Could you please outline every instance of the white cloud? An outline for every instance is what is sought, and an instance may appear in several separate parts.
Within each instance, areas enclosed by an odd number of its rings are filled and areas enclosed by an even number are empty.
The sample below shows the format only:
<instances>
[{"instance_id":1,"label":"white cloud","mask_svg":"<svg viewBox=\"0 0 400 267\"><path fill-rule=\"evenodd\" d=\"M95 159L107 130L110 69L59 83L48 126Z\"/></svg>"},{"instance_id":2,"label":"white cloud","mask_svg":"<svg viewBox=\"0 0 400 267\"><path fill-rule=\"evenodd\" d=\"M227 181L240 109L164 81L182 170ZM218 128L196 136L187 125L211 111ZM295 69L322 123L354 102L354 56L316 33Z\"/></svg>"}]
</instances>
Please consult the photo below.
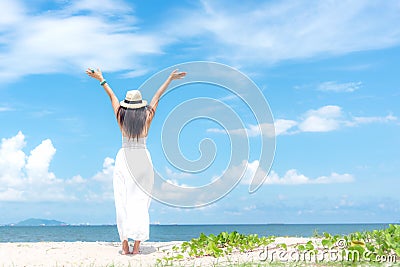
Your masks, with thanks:
<instances>
[{"instance_id":1,"label":"white cloud","mask_svg":"<svg viewBox=\"0 0 400 267\"><path fill-rule=\"evenodd\" d=\"M9 11L8 18L2 18L0 23L8 27L0 27L0 34L4 37L0 39L1 46L0 77L5 78L17 78L24 75L33 74L67 72L74 70L83 70L89 66L95 67L100 66L107 71L134 71L139 76L141 71L140 62L140 56L161 53L161 47L167 42L163 36L150 33L138 33L137 28L133 26L136 20L132 13L131 8L119 1L117 2L108 0L92 1L85 0L75 2L58 10L51 10L38 14L28 13L22 5L11 4L15 1L1 2L0 9Z\"/></svg>"},{"instance_id":2,"label":"white cloud","mask_svg":"<svg viewBox=\"0 0 400 267\"><path fill-rule=\"evenodd\" d=\"M399 19L399 7L396 1L375 2L367 1L345 1L337 2L321 1L312 5L305 1L269 1L236 5L226 1L215 1L203 0L199 6L172 10L170 16L148 30L143 30L139 27L142 22L135 17L132 5L129 1L98 0L100 1L84 0L68 2L58 2L56 9L32 12L24 1L0 1L2 13L0 20L0 77L8 80L31 74L71 72L91 66L100 66L107 71L125 71L128 78L148 73L143 68L143 56L164 54L163 48L169 45L178 45L181 52L197 50L202 51L204 58L228 60L237 65L253 62L271 63L287 60L342 54L358 51L386 48L400 44L400 28L394 27ZM328 90L355 90L356 87L339 88L340 84L328 85Z\"/></svg>"},{"instance_id":3,"label":"white cloud","mask_svg":"<svg viewBox=\"0 0 400 267\"><path fill-rule=\"evenodd\" d=\"M247 206L243 207L244 212L245 211L250 211L258 209L257 208L257 206L255 205L249 205L251 206Z\"/></svg>"},{"instance_id":4,"label":"white cloud","mask_svg":"<svg viewBox=\"0 0 400 267\"><path fill-rule=\"evenodd\" d=\"M282 194L278 194L277 197L277 199L281 201L287 199L287 197L286 196Z\"/></svg>"},{"instance_id":5,"label":"white cloud","mask_svg":"<svg viewBox=\"0 0 400 267\"><path fill-rule=\"evenodd\" d=\"M316 110L310 110L305 113L299 121L297 131L291 133L310 132L327 132L337 130L343 127L352 127L361 125L365 124L378 123L386 123L395 122L399 119L391 114L384 116L376 116L362 117L352 116L343 112L341 107L333 105L327 105L329 106L324 106Z\"/></svg>"},{"instance_id":6,"label":"white cloud","mask_svg":"<svg viewBox=\"0 0 400 267\"><path fill-rule=\"evenodd\" d=\"M245 130L244 128L238 129L231 129L226 131L222 129L213 128L207 129L207 132L226 134L226 133L236 135L252 137L258 136L261 134L260 127L266 135L271 136L275 131L275 136L298 134L302 132L329 132L337 130L343 127L352 127L365 124L378 123L384 123L397 122L398 118L391 114L382 117L378 116L363 117L351 116L343 112L341 107L334 105L328 105L317 109L312 109L304 113L299 120L276 119L274 123L275 129L272 129L272 125L267 123L259 125L249 125Z\"/></svg>"},{"instance_id":7,"label":"white cloud","mask_svg":"<svg viewBox=\"0 0 400 267\"><path fill-rule=\"evenodd\" d=\"M391 114L384 116L369 116L363 117L351 116L342 112L341 107L337 106L329 105L331 106L324 106L316 110L309 110L303 115L303 119L299 123L298 128L299 132L327 132L336 130L342 127L352 127L361 125L365 124L378 123L386 123L395 122L399 119Z\"/></svg>"},{"instance_id":8,"label":"white cloud","mask_svg":"<svg viewBox=\"0 0 400 267\"><path fill-rule=\"evenodd\" d=\"M245 170L245 171L241 180L242 185L243 184L250 184L259 166L259 161L257 160L250 162L249 162L245 160L238 166L233 166L231 169L227 170L227 174L228 173L230 177L239 177L243 170Z\"/></svg>"},{"instance_id":9,"label":"white cloud","mask_svg":"<svg viewBox=\"0 0 400 267\"><path fill-rule=\"evenodd\" d=\"M390 114L384 117L380 117L376 116L372 117L354 117L353 120L353 124L349 124L351 125L355 125L373 123L386 123L394 121L397 121L397 117L394 116Z\"/></svg>"},{"instance_id":10,"label":"white cloud","mask_svg":"<svg viewBox=\"0 0 400 267\"><path fill-rule=\"evenodd\" d=\"M261 132L261 131L270 137L274 135L275 134L279 134L282 132L277 132L289 127L291 123L290 121L278 120L278 128L275 124L275 128L269 123L264 123L257 125L249 124L247 128L232 129L230 130L225 131L224 129L212 128L207 129L207 132L215 133L230 134L242 136L255 137L260 136Z\"/></svg>"},{"instance_id":11,"label":"white cloud","mask_svg":"<svg viewBox=\"0 0 400 267\"><path fill-rule=\"evenodd\" d=\"M182 184L177 181L179 180L173 179L167 179L165 182L169 184L171 184L177 186L188 188L191 188L191 186L182 183Z\"/></svg>"},{"instance_id":12,"label":"white cloud","mask_svg":"<svg viewBox=\"0 0 400 267\"><path fill-rule=\"evenodd\" d=\"M218 99L219 101L224 102L236 100L241 100L241 98L235 94L231 94L226 96L225 96Z\"/></svg>"},{"instance_id":13,"label":"white cloud","mask_svg":"<svg viewBox=\"0 0 400 267\"><path fill-rule=\"evenodd\" d=\"M333 172L327 176L320 176L316 178L310 178L304 175L299 173L296 169L290 169L281 177L273 170L269 173L264 183L268 185L276 184L283 185L315 184L322 184L345 183L350 183L354 181L354 177L350 174L340 174ZM229 177L239 177L245 169L245 171L241 180L241 184L249 185L252 181L252 180L258 170L258 175L262 175L265 176L265 170L261 168L259 170L259 161L257 160L250 162L244 160L240 165L234 166L227 170L226 173Z\"/></svg>"},{"instance_id":14,"label":"white cloud","mask_svg":"<svg viewBox=\"0 0 400 267\"><path fill-rule=\"evenodd\" d=\"M95 175L94 175L92 179L96 181L109 183L113 180L112 179L114 168L114 164L115 160L111 158L107 157L104 160L103 165L103 169Z\"/></svg>"},{"instance_id":15,"label":"white cloud","mask_svg":"<svg viewBox=\"0 0 400 267\"><path fill-rule=\"evenodd\" d=\"M349 200L349 197L346 195L342 195L340 201L339 199L339 203L333 208L338 209L344 207L350 207L354 206L354 201Z\"/></svg>"},{"instance_id":16,"label":"white cloud","mask_svg":"<svg viewBox=\"0 0 400 267\"><path fill-rule=\"evenodd\" d=\"M338 2L322 1L310 5L308 1L270 1L249 3L245 5L234 5L227 1L215 1L203 0L200 9L183 10L178 16L174 16L171 22L166 25L166 32L178 38L193 38L198 46L200 40L211 48L215 56L228 60L245 62L256 61L265 63L291 59L299 59L325 55L334 55L366 50L384 48L397 45L400 41L400 29L393 27L399 20L399 6L396 1L375 2L367 1L342 1ZM170 25L180 25L180 27L174 27Z\"/></svg>"},{"instance_id":17,"label":"white cloud","mask_svg":"<svg viewBox=\"0 0 400 267\"><path fill-rule=\"evenodd\" d=\"M287 171L283 177L279 177L279 176L276 172L272 171L270 173L267 178L265 182L265 184L283 184L287 185L294 184L306 184L308 183L310 179L304 175L303 174L299 174L296 169L292 169Z\"/></svg>"},{"instance_id":18,"label":"white cloud","mask_svg":"<svg viewBox=\"0 0 400 267\"><path fill-rule=\"evenodd\" d=\"M15 136L8 139L3 138L1 143L0 154L0 187L5 186L3 185L17 186L22 183L21 179L18 179L22 170L25 165L26 157L25 153L21 150L26 144L24 135L20 132Z\"/></svg>"},{"instance_id":19,"label":"white cloud","mask_svg":"<svg viewBox=\"0 0 400 267\"><path fill-rule=\"evenodd\" d=\"M310 178L302 174L298 173L298 170L292 169L286 172L284 176L280 177L278 174L273 171L271 171L266 180L264 184L275 184L286 185L309 184L323 184L346 183L350 183L354 181L354 177L350 174L344 173L346 174L339 174L334 172L327 176L320 176L316 178Z\"/></svg>"},{"instance_id":20,"label":"white cloud","mask_svg":"<svg viewBox=\"0 0 400 267\"><path fill-rule=\"evenodd\" d=\"M339 120L342 116L342 112L340 107L336 106L325 106L315 110L310 110L306 112L304 120L298 125L299 130L303 132L326 132L335 130L339 128L340 124Z\"/></svg>"},{"instance_id":21,"label":"white cloud","mask_svg":"<svg viewBox=\"0 0 400 267\"><path fill-rule=\"evenodd\" d=\"M194 175L191 174L186 172L175 172L169 168L167 167L165 168L166 176L164 176L173 180L170 181L175 181L177 179L182 179L189 178ZM176 184L175 182L172 184Z\"/></svg>"},{"instance_id":22,"label":"white cloud","mask_svg":"<svg viewBox=\"0 0 400 267\"><path fill-rule=\"evenodd\" d=\"M67 11L73 12L88 11L101 14L112 15L116 13L120 13L125 14L132 11L132 7L122 1L118 0L112 0L114 1L106 0L99 0L95 1L87 0L79 0L81 1L76 1L71 4L71 6L67 7Z\"/></svg>"},{"instance_id":23,"label":"white cloud","mask_svg":"<svg viewBox=\"0 0 400 267\"><path fill-rule=\"evenodd\" d=\"M299 173L296 169L290 169L281 177L275 172L271 170L263 184L273 185L271 184L287 185L310 184L322 184L345 183L350 183L354 181L354 177L350 174L339 174L334 172L327 176L320 176L316 178L310 178L304 175ZM230 174L228 175L237 176L241 174L237 171L242 171L244 167L247 167L246 171L241 181L241 183L246 185L250 184L259 166L259 162L256 160L252 162L243 161L241 165L233 167L232 169L227 171ZM264 169L261 173L265 174Z\"/></svg>"},{"instance_id":24,"label":"white cloud","mask_svg":"<svg viewBox=\"0 0 400 267\"><path fill-rule=\"evenodd\" d=\"M335 81L327 81L329 82L324 82L320 84L317 86L317 90L322 91L342 92L353 92L361 88L362 86L362 82L353 82L343 83L339 83Z\"/></svg>"},{"instance_id":25,"label":"white cloud","mask_svg":"<svg viewBox=\"0 0 400 267\"><path fill-rule=\"evenodd\" d=\"M339 174L334 172L327 176L321 176L316 178L313 182L313 183L320 184L340 183L349 183L354 181L354 177L350 174Z\"/></svg>"},{"instance_id":26,"label":"white cloud","mask_svg":"<svg viewBox=\"0 0 400 267\"><path fill-rule=\"evenodd\" d=\"M23 191L16 190L12 188L8 188L4 190L6 191L0 191L0 201L20 201L23 197Z\"/></svg>"},{"instance_id":27,"label":"white cloud","mask_svg":"<svg viewBox=\"0 0 400 267\"><path fill-rule=\"evenodd\" d=\"M75 176L74 176L70 179L69 179L65 182L68 184L84 184L88 181L86 180L82 177L83 176L77 175Z\"/></svg>"},{"instance_id":28,"label":"white cloud","mask_svg":"<svg viewBox=\"0 0 400 267\"><path fill-rule=\"evenodd\" d=\"M207 132L212 133L225 133L227 132L223 129L214 128L211 128L207 129Z\"/></svg>"},{"instance_id":29,"label":"white cloud","mask_svg":"<svg viewBox=\"0 0 400 267\"><path fill-rule=\"evenodd\" d=\"M0 112L10 111L13 110L12 108L3 106L4 107L0 107Z\"/></svg>"},{"instance_id":30,"label":"white cloud","mask_svg":"<svg viewBox=\"0 0 400 267\"><path fill-rule=\"evenodd\" d=\"M21 4L17 1L1 1L0 5L1 7L2 12L2 16L0 16L0 27L4 27L4 28L15 23L19 21L23 18L23 13L25 12L24 7L20 5ZM0 42L1 44L1 40L0 38Z\"/></svg>"},{"instance_id":31,"label":"white cloud","mask_svg":"<svg viewBox=\"0 0 400 267\"><path fill-rule=\"evenodd\" d=\"M0 149L0 201L18 201L22 202L29 201L58 201L77 200L102 201L112 199L112 180L114 165L114 160L110 158L105 158L103 165L103 169L92 177L86 179L78 175L68 179L57 178L54 173L49 171L50 165L56 150L50 139L43 140L40 144L30 151L29 156L22 150L26 145L25 136L19 131L16 136L2 139Z\"/></svg>"},{"instance_id":32,"label":"white cloud","mask_svg":"<svg viewBox=\"0 0 400 267\"><path fill-rule=\"evenodd\" d=\"M29 177L29 182L50 182L55 179L54 173L49 172L49 166L52 159L56 151L50 139L46 139L39 145L31 151L26 163L25 168L28 179Z\"/></svg>"},{"instance_id":33,"label":"white cloud","mask_svg":"<svg viewBox=\"0 0 400 267\"><path fill-rule=\"evenodd\" d=\"M149 74L149 70L147 69L140 69L136 70L127 72L122 75L121 76L121 77L126 78L133 78L142 76L147 74L148 72Z\"/></svg>"},{"instance_id":34,"label":"white cloud","mask_svg":"<svg viewBox=\"0 0 400 267\"><path fill-rule=\"evenodd\" d=\"M294 121L295 120L278 119L274 121L275 128L275 132L276 136L282 135L283 134L287 134L289 130L298 125L298 122Z\"/></svg>"}]
</instances>

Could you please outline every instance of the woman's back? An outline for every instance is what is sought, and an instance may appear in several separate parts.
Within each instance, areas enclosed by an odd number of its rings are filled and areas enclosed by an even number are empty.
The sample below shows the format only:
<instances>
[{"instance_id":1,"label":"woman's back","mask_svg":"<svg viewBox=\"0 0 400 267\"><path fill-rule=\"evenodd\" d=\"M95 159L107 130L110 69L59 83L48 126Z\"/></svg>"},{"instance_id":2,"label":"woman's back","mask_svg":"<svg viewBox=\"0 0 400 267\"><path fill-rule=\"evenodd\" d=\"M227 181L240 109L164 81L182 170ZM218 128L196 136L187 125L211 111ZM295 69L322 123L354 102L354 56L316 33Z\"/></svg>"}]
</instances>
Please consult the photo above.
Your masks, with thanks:
<instances>
[{"instance_id":1,"label":"woman's back","mask_svg":"<svg viewBox=\"0 0 400 267\"><path fill-rule=\"evenodd\" d=\"M153 187L154 177L154 173L151 158L146 146L146 142L148 131L160 98L165 91L172 80L183 78L187 74L174 70L153 96L150 105L147 105L147 101L142 99L141 91L135 90L128 91L124 100L120 102L115 94L104 78L100 69L96 70L89 68L85 71L89 76L98 80L110 98L112 107L122 134L122 147L117 154L114 167L113 182L118 232L122 243L122 254L130 254L128 238L134 239L135 241L132 253L135 254L139 253L139 248L140 242L149 239L149 217L148 210L150 202L150 195Z\"/></svg>"},{"instance_id":2,"label":"woman's back","mask_svg":"<svg viewBox=\"0 0 400 267\"><path fill-rule=\"evenodd\" d=\"M125 148L146 148L146 144L147 136L143 137L136 138L132 138L125 136L123 136L122 139L122 147Z\"/></svg>"}]
</instances>

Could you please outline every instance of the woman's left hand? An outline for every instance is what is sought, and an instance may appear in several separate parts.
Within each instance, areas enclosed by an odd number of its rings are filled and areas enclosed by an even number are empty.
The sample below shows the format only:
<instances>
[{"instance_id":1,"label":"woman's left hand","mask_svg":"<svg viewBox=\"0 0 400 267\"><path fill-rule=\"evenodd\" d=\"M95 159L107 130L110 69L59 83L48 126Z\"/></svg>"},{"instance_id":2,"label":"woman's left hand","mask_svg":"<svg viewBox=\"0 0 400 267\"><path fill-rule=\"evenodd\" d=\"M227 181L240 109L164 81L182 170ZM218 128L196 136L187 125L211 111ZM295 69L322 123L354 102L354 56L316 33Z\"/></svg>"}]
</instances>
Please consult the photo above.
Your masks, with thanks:
<instances>
[{"instance_id":1,"label":"woman's left hand","mask_svg":"<svg viewBox=\"0 0 400 267\"><path fill-rule=\"evenodd\" d=\"M91 69L93 68L88 68L86 71L86 72L88 75L89 76L96 79L101 82L102 81L104 80L101 70L98 68L97 70Z\"/></svg>"},{"instance_id":2,"label":"woman's left hand","mask_svg":"<svg viewBox=\"0 0 400 267\"><path fill-rule=\"evenodd\" d=\"M184 78L187 73L185 72L178 72L178 69L176 69L169 75L171 76L169 76L171 80L181 79Z\"/></svg>"}]
</instances>

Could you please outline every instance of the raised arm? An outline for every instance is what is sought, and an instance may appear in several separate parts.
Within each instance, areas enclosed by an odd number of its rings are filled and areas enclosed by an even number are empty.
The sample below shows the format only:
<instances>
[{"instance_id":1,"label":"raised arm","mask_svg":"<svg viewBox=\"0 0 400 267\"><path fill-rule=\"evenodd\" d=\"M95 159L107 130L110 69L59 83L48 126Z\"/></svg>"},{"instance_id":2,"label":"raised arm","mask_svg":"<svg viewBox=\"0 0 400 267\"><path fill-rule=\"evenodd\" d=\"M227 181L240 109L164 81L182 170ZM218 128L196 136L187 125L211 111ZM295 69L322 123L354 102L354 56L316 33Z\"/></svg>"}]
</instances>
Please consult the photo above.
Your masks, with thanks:
<instances>
[{"instance_id":1,"label":"raised arm","mask_svg":"<svg viewBox=\"0 0 400 267\"><path fill-rule=\"evenodd\" d=\"M95 70L90 68L89 67L86 71L87 74L91 77L99 81L101 86L103 87L109 97L111 101L112 107L115 115L117 115L117 111L119 106L120 106L119 101L113 91L104 78L100 69Z\"/></svg>"},{"instance_id":2,"label":"raised arm","mask_svg":"<svg viewBox=\"0 0 400 267\"><path fill-rule=\"evenodd\" d=\"M178 79L182 79L186 74L186 72L178 72L177 68L176 70L173 71L166 80L159 88L153 97L150 103L150 105L153 110L152 114L154 114L155 111L158 105L158 103L162 95L166 90L171 82L172 81Z\"/></svg>"}]
</instances>

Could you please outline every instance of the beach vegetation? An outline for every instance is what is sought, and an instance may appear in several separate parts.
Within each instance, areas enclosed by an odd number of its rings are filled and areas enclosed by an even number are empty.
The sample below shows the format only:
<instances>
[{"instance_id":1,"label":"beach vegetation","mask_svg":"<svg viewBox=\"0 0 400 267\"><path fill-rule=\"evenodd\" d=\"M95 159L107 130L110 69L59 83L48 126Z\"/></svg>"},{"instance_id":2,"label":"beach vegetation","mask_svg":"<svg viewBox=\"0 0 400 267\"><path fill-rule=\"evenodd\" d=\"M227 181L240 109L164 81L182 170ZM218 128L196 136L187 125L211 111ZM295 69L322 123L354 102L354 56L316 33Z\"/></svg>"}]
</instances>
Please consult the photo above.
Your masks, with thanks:
<instances>
[{"instance_id":1,"label":"beach vegetation","mask_svg":"<svg viewBox=\"0 0 400 267\"><path fill-rule=\"evenodd\" d=\"M325 232L305 242L299 244L291 245L283 243L276 243L274 236L259 236L255 234L244 235L237 232L222 232L217 235L211 234L207 236L202 232L198 238L192 239L172 248L165 257L157 260L157 265L162 266L172 266L185 259L192 259L207 256L218 258L228 256L233 253L245 253L270 246L274 249L283 251L294 250L300 253L298 255L309 255L313 256L313 265L317 266L326 264L328 262L333 265L338 264L342 266L357 264L364 264L378 266L382 264L397 264L400 260L400 225L389 224L389 227L385 229L350 233L347 235L332 235ZM279 261L273 262L251 262L255 265L250 265L233 263L227 266L268 266L275 263L279 265ZM318 259L318 255L326 255L336 251L339 257L333 259L327 258ZM299 261L295 266L299 266Z\"/></svg>"},{"instance_id":2,"label":"beach vegetation","mask_svg":"<svg viewBox=\"0 0 400 267\"><path fill-rule=\"evenodd\" d=\"M350 261L360 261L353 255L355 255L363 260L375 262L381 259L387 258L397 260L400 256L400 225L389 224L389 227L385 229L352 233L348 235L341 236L337 235L333 236L328 233L324 233L321 243L325 248L330 249L334 248L342 250L342 256L347 256Z\"/></svg>"},{"instance_id":3,"label":"beach vegetation","mask_svg":"<svg viewBox=\"0 0 400 267\"><path fill-rule=\"evenodd\" d=\"M253 250L259 247L266 246L274 242L274 237L260 237L256 234L251 234L247 235L241 234L236 231L232 232L222 232L217 235L211 234L207 236L202 232L199 237L184 242L179 246L173 246L171 255L164 257L157 262L163 265L167 265L172 264L172 261L184 259L186 255L190 257L194 257L211 256L216 258L225 256L235 252L245 253Z\"/></svg>"}]
</instances>

